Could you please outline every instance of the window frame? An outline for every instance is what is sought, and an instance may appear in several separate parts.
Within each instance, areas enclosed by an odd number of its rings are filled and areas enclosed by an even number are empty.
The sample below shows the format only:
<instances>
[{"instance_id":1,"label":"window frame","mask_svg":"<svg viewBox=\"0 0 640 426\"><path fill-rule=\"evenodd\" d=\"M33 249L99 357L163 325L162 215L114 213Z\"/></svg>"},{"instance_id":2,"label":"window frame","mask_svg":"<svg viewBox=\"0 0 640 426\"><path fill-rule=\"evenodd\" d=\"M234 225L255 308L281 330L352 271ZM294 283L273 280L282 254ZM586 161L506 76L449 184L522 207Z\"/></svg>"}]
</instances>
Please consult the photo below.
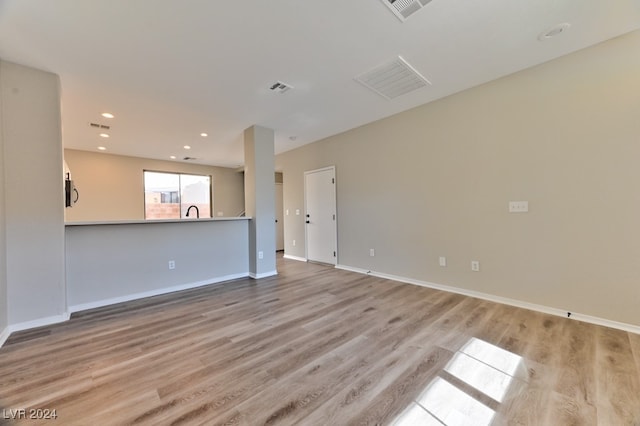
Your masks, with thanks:
<instances>
[{"instance_id":1,"label":"window frame","mask_svg":"<svg viewBox=\"0 0 640 426\"><path fill-rule=\"evenodd\" d=\"M181 177L185 175L188 176L207 177L209 180L208 188L209 204L209 218L214 218L213 214L214 210L213 199L214 201L213 186L213 176L208 174L204 174L185 172L166 171L162 170L148 169L143 169L142 178L142 183L143 189L142 194L143 210L144 220L147 221L176 220L190 220L190 217L182 217L182 208L180 210L180 217L176 218L167 218L153 219L147 218L146 183L145 175L147 172L154 173L172 175L178 175L178 191L179 205L182 207L182 186Z\"/></svg>"}]
</instances>

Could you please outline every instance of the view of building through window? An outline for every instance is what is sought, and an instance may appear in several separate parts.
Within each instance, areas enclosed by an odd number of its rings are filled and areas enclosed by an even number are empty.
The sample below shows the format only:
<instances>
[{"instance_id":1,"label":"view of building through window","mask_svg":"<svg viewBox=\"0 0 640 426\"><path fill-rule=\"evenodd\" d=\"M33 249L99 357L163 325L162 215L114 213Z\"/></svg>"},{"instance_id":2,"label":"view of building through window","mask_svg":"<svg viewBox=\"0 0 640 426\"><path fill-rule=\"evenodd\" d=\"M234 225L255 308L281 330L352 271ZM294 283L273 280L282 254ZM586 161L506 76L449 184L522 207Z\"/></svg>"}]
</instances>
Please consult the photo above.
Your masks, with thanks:
<instances>
[{"instance_id":1,"label":"view of building through window","mask_svg":"<svg viewBox=\"0 0 640 426\"><path fill-rule=\"evenodd\" d=\"M203 218L211 218L211 176L172 173L144 171L145 219L158 219Z\"/></svg>"}]
</instances>

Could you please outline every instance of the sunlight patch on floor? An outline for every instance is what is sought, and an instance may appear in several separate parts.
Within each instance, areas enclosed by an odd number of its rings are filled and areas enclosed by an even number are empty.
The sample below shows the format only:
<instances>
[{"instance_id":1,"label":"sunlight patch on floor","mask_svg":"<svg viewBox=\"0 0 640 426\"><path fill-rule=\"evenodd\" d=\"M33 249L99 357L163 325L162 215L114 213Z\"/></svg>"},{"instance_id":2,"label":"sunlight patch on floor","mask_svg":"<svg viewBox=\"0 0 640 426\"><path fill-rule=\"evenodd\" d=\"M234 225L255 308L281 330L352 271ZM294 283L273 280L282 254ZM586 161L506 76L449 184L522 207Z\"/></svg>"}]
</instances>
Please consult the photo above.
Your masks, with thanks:
<instances>
[{"instance_id":1,"label":"sunlight patch on floor","mask_svg":"<svg viewBox=\"0 0 640 426\"><path fill-rule=\"evenodd\" d=\"M421 396L417 399L417 403L431 413L444 424L448 426L465 426L469 425L482 426L489 426L495 413L494 411L463 391L442 378L438 377L431 384Z\"/></svg>"},{"instance_id":2,"label":"sunlight patch on floor","mask_svg":"<svg viewBox=\"0 0 640 426\"><path fill-rule=\"evenodd\" d=\"M398 426L433 425L444 426L489 426L495 415L495 411L443 377L436 377L425 389L416 400L409 405L391 424ZM443 370L458 379L499 403L503 402L514 379L519 377L524 369L521 357L477 338L471 338L452 358Z\"/></svg>"}]
</instances>

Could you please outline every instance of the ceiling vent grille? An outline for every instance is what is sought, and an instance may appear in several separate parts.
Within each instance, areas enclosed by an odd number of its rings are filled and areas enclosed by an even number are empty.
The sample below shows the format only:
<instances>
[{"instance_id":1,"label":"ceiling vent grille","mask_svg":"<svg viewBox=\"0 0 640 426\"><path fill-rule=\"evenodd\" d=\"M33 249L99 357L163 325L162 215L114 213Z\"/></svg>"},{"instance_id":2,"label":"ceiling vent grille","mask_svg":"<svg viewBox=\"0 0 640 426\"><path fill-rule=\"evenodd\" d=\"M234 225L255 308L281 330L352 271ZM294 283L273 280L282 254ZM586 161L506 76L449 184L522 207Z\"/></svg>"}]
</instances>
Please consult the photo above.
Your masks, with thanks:
<instances>
[{"instance_id":1,"label":"ceiling vent grille","mask_svg":"<svg viewBox=\"0 0 640 426\"><path fill-rule=\"evenodd\" d=\"M278 81L276 82L270 86L270 90L274 92L282 94L291 89L294 87L290 85L280 81Z\"/></svg>"},{"instance_id":2,"label":"ceiling vent grille","mask_svg":"<svg viewBox=\"0 0 640 426\"><path fill-rule=\"evenodd\" d=\"M390 100L410 92L421 88L431 84L428 80L419 73L401 57L399 55L397 59L378 66L369 71L359 75L355 79L367 87L384 97Z\"/></svg>"},{"instance_id":3,"label":"ceiling vent grille","mask_svg":"<svg viewBox=\"0 0 640 426\"><path fill-rule=\"evenodd\" d=\"M421 9L428 4L432 0L382 0L383 2L394 14L397 17L403 22L410 16Z\"/></svg>"},{"instance_id":4,"label":"ceiling vent grille","mask_svg":"<svg viewBox=\"0 0 640 426\"><path fill-rule=\"evenodd\" d=\"M90 127L96 128L109 130L110 128L110 126L96 123L89 123Z\"/></svg>"}]
</instances>

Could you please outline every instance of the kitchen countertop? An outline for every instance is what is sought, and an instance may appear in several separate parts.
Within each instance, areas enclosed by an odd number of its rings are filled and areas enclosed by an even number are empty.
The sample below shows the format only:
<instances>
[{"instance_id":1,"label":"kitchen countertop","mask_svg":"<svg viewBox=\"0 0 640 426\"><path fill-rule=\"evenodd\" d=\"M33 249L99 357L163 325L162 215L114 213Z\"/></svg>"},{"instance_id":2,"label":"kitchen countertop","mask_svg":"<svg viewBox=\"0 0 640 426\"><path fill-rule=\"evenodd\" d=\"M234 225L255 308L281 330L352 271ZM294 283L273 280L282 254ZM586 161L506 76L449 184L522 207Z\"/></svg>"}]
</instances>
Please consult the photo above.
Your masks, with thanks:
<instances>
[{"instance_id":1,"label":"kitchen countertop","mask_svg":"<svg viewBox=\"0 0 640 426\"><path fill-rule=\"evenodd\" d=\"M208 222L222 222L227 221L250 220L252 217L218 217L216 218L204 218L200 219L196 218L192 219L191 218L185 219L173 219L151 220L128 220L106 221L93 221L71 222L65 222L65 226L79 226L102 225L118 225L141 224L151 224L174 223L185 223Z\"/></svg>"}]
</instances>

